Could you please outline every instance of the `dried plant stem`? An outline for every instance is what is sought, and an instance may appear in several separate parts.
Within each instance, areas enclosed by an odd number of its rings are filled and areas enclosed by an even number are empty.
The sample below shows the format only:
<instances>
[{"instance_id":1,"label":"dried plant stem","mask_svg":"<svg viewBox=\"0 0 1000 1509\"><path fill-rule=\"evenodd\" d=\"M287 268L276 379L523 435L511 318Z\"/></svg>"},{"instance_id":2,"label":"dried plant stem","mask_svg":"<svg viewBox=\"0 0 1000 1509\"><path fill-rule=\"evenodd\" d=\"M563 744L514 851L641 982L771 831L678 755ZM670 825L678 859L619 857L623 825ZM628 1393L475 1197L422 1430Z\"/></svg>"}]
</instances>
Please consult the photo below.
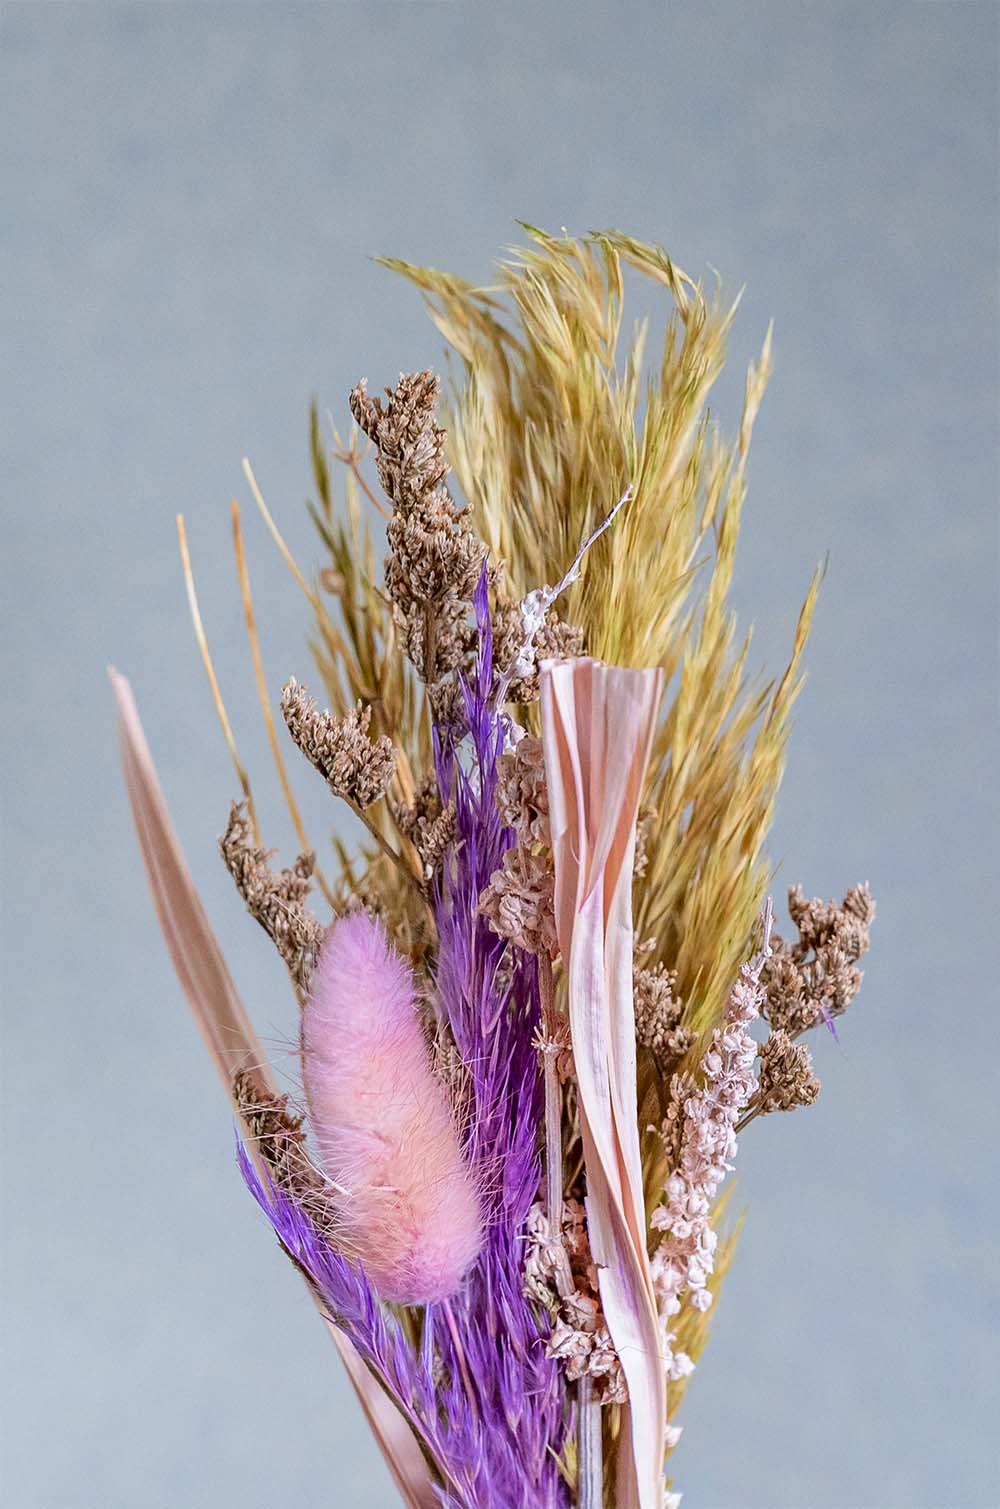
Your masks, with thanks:
<instances>
[{"instance_id":1,"label":"dried plant stem","mask_svg":"<svg viewBox=\"0 0 1000 1509\"><path fill-rule=\"evenodd\" d=\"M239 757L232 729L221 693L200 613L188 546L184 516L178 513L176 522L181 559L191 619L225 741L246 801L256 845L261 846L261 837L247 772Z\"/></svg>"},{"instance_id":2,"label":"dried plant stem","mask_svg":"<svg viewBox=\"0 0 1000 1509\"><path fill-rule=\"evenodd\" d=\"M312 852L313 848L308 839L297 804L294 797L281 751L268 694L252 597L242 533L239 503L232 499L231 514L234 548L249 643L261 708L269 743L291 820L302 852ZM330 905L335 904L332 892L319 866L314 864L313 874L320 889Z\"/></svg>"},{"instance_id":3,"label":"dried plant stem","mask_svg":"<svg viewBox=\"0 0 1000 1509\"><path fill-rule=\"evenodd\" d=\"M734 1129L737 1135L741 1134L746 1127L761 1113L762 1108L760 1103L754 1104L752 1101L747 1110L737 1122Z\"/></svg>"},{"instance_id":4,"label":"dried plant stem","mask_svg":"<svg viewBox=\"0 0 1000 1509\"><path fill-rule=\"evenodd\" d=\"M322 606L317 595L309 586L286 544L265 502L248 458L244 458L242 464L243 470L255 502L279 550L314 610L319 612Z\"/></svg>"},{"instance_id":5,"label":"dried plant stem","mask_svg":"<svg viewBox=\"0 0 1000 1509\"><path fill-rule=\"evenodd\" d=\"M436 678L437 619L434 604L428 604L425 610L424 661L424 680L428 686L432 686Z\"/></svg>"},{"instance_id":6,"label":"dried plant stem","mask_svg":"<svg viewBox=\"0 0 1000 1509\"><path fill-rule=\"evenodd\" d=\"M345 447L338 433L334 427L333 432L334 445L333 454L336 459L350 469L362 491L384 519L390 519L393 515L367 482L360 469L361 455L354 444L353 438L350 446Z\"/></svg>"},{"instance_id":7,"label":"dried plant stem","mask_svg":"<svg viewBox=\"0 0 1000 1509\"><path fill-rule=\"evenodd\" d=\"M368 816L365 810L358 804L344 796L347 804L385 856L391 861L428 908L433 922L433 913L430 909L426 893L421 882L399 853L389 842Z\"/></svg>"},{"instance_id":8,"label":"dried plant stem","mask_svg":"<svg viewBox=\"0 0 1000 1509\"><path fill-rule=\"evenodd\" d=\"M552 1238L558 1237L562 1228L563 1193L561 1131L561 1092L558 1075L557 1057L551 1046L555 1030L554 985L551 958L544 950L538 955L538 973L543 1033L547 1042L543 1052L545 1166L546 1170L546 1209Z\"/></svg>"},{"instance_id":9,"label":"dried plant stem","mask_svg":"<svg viewBox=\"0 0 1000 1509\"><path fill-rule=\"evenodd\" d=\"M603 1450L601 1408L593 1393L593 1382L588 1374L578 1381L578 1417L577 1440L578 1462L578 1509L603 1509Z\"/></svg>"},{"instance_id":10,"label":"dried plant stem","mask_svg":"<svg viewBox=\"0 0 1000 1509\"><path fill-rule=\"evenodd\" d=\"M266 504L248 459L243 458L243 469L254 500L269 531L278 549L312 608L318 626L332 654L342 657L345 664L350 664L350 657L342 636L331 619L318 595L308 583L293 557Z\"/></svg>"},{"instance_id":11,"label":"dried plant stem","mask_svg":"<svg viewBox=\"0 0 1000 1509\"><path fill-rule=\"evenodd\" d=\"M463 1384L469 1403L470 1410L474 1419L478 1420L479 1412L476 1394L469 1371L464 1348L462 1344L460 1332L455 1320L450 1301L446 1299L441 1305L456 1353Z\"/></svg>"},{"instance_id":12,"label":"dried plant stem","mask_svg":"<svg viewBox=\"0 0 1000 1509\"><path fill-rule=\"evenodd\" d=\"M310 587L279 530L266 504L248 459L244 458L243 469L256 505L279 551L313 610L317 624L331 654L349 667L351 658L342 636L331 619L316 592ZM395 740L397 762L396 773L404 800L408 802L413 800L414 782L409 761L402 744ZM352 676L351 683L354 694L361 695L366 691ZM384 839L372 832L381 847L385 847ZM400 862L397 854L394 862Z\"/></svg>"}]
</instances>

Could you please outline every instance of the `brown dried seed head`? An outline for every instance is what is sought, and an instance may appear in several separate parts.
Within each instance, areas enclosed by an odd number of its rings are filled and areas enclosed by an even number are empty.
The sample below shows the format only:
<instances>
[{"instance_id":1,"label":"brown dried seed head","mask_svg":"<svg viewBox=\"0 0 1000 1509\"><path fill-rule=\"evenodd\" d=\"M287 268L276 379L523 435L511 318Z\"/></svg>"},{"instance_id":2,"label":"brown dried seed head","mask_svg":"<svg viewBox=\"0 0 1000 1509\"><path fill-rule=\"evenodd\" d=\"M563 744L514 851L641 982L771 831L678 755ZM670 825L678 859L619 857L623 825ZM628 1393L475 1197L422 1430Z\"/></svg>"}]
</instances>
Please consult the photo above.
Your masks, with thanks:
<instances>
[{"instance_id":1,"label":"brown dried seed head","mask_svg":"<svg viewBox=\"0 0 1000 1509\"><path fill-rule=\"evenodd\" d=\"M785 1111L815 1103L820 1090L820 1081L813 1075L811 1055L805 1045L793 1043L785 1031L779 1028L772 1031L759 1050L760 1065L757 1098L762 1112Z\"/></svg>"},{"instance_id":2,"label":"brown dried seed head","mask_svg":"<svg viewBox=\"0 0 1000 1509\"><path fill-rule=\"evenodd\" d=\"M870 928L876 908L866 883L851 887L841 903L807 898L800 885L789 887L788 910L800 936L793 945L775 934L772 939L773 954L763 973L766 989L765 1016L773 1027L784 1029L791 1037L826 1018L840 1016L860 990L863 976L857 962L870 947Z\"/></svg>"},{"instance_id":3,"label":"brown dried seed head","mask_svg":"<svg viewBox=\"0 0 1000 1509\"><path fill-rule=\"evenodd\" d=\"M307 1153L302 1117L289 1111L288 1096L272 1096L253 1072L241 1071L233 1079L233 1097L255 1149L278 1185L301 1200L313 1201L320 1196L324 1186L324 1178L313 1168Z\"/></svg>"},{"instance_id":4,"label":"brown dried seed head","mask_svg":"<svg viewBox=\"0 0 1000 1509\"><path fill-rule=\"evenodd\" d=\"M408 806L398 804L394 806L394 816L400 830L413 844L419 855L428 879L439 868L446 852L454 840L457 826L456 811L453 802L443 809L434 776L427 778L418 789L414 802Z\"/></svg>"},{"instance_id":5,"label":"brown dried seed head","mask_svg":"<svg viewBox=\"0 0 1000 1509\"><path fill-rule=\"evenodd\" d=\"M362 379L351 392L349 402L352 414L362 430L375 444L379 452L378 467L381 483L393 504L404 509L427 499L442 483L449 469L443 453L445 433L436 423L435 414L441 380L429 370L412 374L401 374L395 389L385 389L388 405L368 394L367 379Z\"/></svg>"},{"instance_id":6,"label":"brown dried seed head","mask_svg":"<svg viewBox=\"0 0 1000 1509\"><path fill-rule=\"evenodd\" d=\"M282 691L282 711L291 736L300 749L323 776L334 794L364 809L385 795L395 770L395 752L391 740L384 734L373 741L369 735L371 709L360 705L340 719L321 709L293 677Z\"/></svg>"},{"instance_id":7,"label":"brown dried seed head","mask_svg":"<svg viewBox=\"0 0 1000 1509\"><path fill-rule=\"evenodd\" d=\"M427 687L433 720L440 730L451 730L457 740L467 728L467 715L462 687L452 677L442 677Z\"/></svg>"},{"instance_id":8,"label":"brown dried seed head","mask_svg":"<svg viewBox=\"0 0 1000 1509\"><path fill-rule=\"evenodd\" d=\"M269 867L270 854L253 843L245 803L233 803L227 828L220 842L222 856L249 911L272 939L294 982L302 993L308 990L324 931L321 923L306 910L305 902L311 888L313 855L299 855L292 867L275 872Z\"/></svg>"},{"instance_id":9,"label":"brown dried seed head","mask_svg":"<svg viewBox=\"0 0 1000 1509\"><path fill-rule=\"evenodd\" d=\"M428 371L401 376L395 389L386 389L387 402L369 397L365 381L358 384L349 398L355 419L378 447L378 475L394 510L386 530L389 549L384 568L385 583L405 652L423 679L429 683L465 664L476 640L468 615L472 598L487 552L484 544L472 530L463 511L456 507L443 483L448 470L444 455L444 432L434 418L440 381Z\"/></svg>"}]
</instances>

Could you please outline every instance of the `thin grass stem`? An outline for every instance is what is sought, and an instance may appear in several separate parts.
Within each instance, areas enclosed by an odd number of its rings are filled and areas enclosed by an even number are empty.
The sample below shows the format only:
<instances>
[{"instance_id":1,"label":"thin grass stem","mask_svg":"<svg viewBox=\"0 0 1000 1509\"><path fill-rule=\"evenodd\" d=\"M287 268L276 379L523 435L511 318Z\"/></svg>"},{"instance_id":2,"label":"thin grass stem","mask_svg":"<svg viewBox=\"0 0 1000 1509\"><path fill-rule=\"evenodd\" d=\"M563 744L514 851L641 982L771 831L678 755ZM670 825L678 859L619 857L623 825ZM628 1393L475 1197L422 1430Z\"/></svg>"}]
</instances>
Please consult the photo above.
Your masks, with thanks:
<instances>
[{"instance_id":1,"label":"thin grass stem","mask_svg":"<svg viewBox=\"0 0 1000 1509\"><path fill-rule=\"evenodd\" d=\"M178 513L176 522L181 559L191 619L224 738L246 802L256 845L261 846L260 832L247 772L239 756L230 722L221 693L200 612L188 546L184 516Z\"/></svg>"},{"instance_id":2,"label":"thin grass stem","mask_svg":"<svg viewBox=\"0 0 1000 1509\"><path fill-rule=\"evenodd\" d=\"M603 1449L601 1407L594 1397L592 1379L585 1374L577 1384L578 1396L578 1509L603 1509Z\"/></svg>"},{"instance_id":3,"label":"thin grass stem","mask_svg":"<svg viewBox=\"0 0 1000 1509\"><path fill-rule=\"evenodd\" d=\"M314 852L307 835L291 786L281 751L269 698L253 604L242 532L239 503L232 499L231 512L234 549L249 643L261 709L270 747L291 820L302 852ZM315 863L313 872L320 889L329 904L334 906L334 897L319 865Z\"/></svg>"},{"instance_id":4,"label":"thin grass stem","mask_svg":"<svg viewBox=\"0 0 1000 1509\"><path fill-rule=\"evenodd\" d=\"M572 1276L561 1244L563 1201L563 1163L561 1138L562 1098L554 1040L557 1025L556 1020L552 963L549 954L544 951L538 955L538 973L543 1035L545 1042L543 1048L544 1124L546 1191L546 1209L551 1239L559 1241L562 1261L554 1279L563 1297L572 1292Z\"/></svg>"},{"instance_id":5,"label":"thin grass stem","mask_svg":"<svg viewBox=\"0 0 1000 1509\"><path fill-rule=\"evenodd\" d=\"M365 495L384 519L389 520L393 514L378 497L365 479L360 469L361 455L355 447L353 434L350 446L345 447L337 431L333 428L334 447L332 453L335 459L348 467L352 472L359 486Z\"/></svg>"}]
</instances>

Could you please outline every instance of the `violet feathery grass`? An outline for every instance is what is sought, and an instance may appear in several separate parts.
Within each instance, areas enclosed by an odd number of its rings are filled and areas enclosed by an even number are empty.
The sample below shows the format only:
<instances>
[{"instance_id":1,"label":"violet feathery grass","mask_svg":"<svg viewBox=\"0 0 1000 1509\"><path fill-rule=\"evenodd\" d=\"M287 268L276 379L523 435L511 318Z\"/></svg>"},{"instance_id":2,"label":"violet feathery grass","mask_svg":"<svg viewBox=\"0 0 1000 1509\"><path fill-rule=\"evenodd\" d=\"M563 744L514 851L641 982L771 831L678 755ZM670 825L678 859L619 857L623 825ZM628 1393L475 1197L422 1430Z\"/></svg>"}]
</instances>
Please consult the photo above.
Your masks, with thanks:
<instances>
[{"instance_id":1,"label":"violet feathery grass","mask_svg":"<svg viewBox=\"0 0 1000 1509\"><path fill-rule=\"evenodd\" d=\"M439 882L436 909L438 928L437 1000L470 1075L472 1103L466 1152L487 1190L485 1248L455 1306L472 1392L470 1405L480 1417L487 1478L483 1481L484 1504L546 1509L568 1502L557 1462L567 1432L558 1364L545 1354L548 1326L524 1294L523 1227L541 1175L536 1138L541 1111L541 1082L533 1038L539 1022L538 982L534 961L513 953L478 912L478 900L514 837L501 821L496 802L497 761L503 749L504 729L493 704L492 634L484 569L474 598L480 645L474 675L462 684L469 746L467 769L453 734L436 731L436 766L443 799L455 802L459 843ZM446 1330L439 1335L442 1352L457 1369L455 1343Z\"/></svg>"},{"instance_id":2,"label":"violet feathery grass","mask_svg":"<svg viewBox=\"0 0 1000 1509\"><path fill-rule=\"evenodd\" d=\"M432 1459L446 1487L440 1501L450 1509L484 1509L475 1487L482 1470L475 1423L466 1407L450 1408L437 1387L428 1350L418 1355L408 1341L398 1320L381 1304L362 1267L351 1262L316 1227L309 1215L289 1194L256 1170L243 1142L237 1146L237 1162L246 1185L273 1228L284 1250L307 1278L330 1321L342 1331L391 1396Z\"/></svg>"},{"instance_id":3,"label":"violet feathery grass","mask_svg":"<svg viewBox=\"0 0 1000 1509\"><path fill-rule=\"evenodd\" d=\"M532 1041L540 1018L535 961L505 958L508 948L476 911L478 898L510 841L495 801L496 765L505 733L491 702L492 641L484 578L475 596L480 645L475 675L464 687L470 747L459 749L452 732L437 734L437 770L445 795L455 802L460 843L441 877L435 907L438 924L437 1006L469 1071L472 1105L465 1130L463 1153L482 1188L483 1249L457 1293L444 1302L426 1305L420 1347L412 1348L392 1315L379 1303L377 1271L336 1249L289 1193L261 1180L241 1147L239 1157L244 1178L286 1250L307 1274L325 1307L389 1390L429 1451L446 1486L443 1503L462 1509L563 1509L570 1497L559 1464L568 1426L558 1362L547 1355L548 1324L524 1293L523 1227L541 1175L536 1142L541 1100L539 1067ZM324 1124L312 1111L321 1151ZM331 967L339 961L336 945L328 957ZM313 991L325 998L325 985L318 980Z\"/></svg>"}]
</instances>

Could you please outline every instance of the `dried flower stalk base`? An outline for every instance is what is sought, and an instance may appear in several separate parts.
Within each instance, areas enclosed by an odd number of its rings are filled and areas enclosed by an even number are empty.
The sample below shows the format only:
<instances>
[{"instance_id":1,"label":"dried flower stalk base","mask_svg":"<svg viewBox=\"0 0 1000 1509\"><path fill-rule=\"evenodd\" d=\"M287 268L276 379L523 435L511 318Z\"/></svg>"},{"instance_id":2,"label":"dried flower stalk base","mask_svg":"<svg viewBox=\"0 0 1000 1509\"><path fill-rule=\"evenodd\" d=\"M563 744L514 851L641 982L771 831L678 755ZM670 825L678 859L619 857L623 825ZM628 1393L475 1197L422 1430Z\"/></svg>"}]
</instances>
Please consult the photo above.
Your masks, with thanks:
<instances>
[{"instance_id":1,"label":"dried flower stalk base","mask_svg":"<svg viewBox=\"0 0 1000 1509\"><path fill-rule=\"evenodd\" d=\"M579 241L530 231L531 246L501 266L499 295L433 271L391 263L422 289L462 376L441 426L439 381L428 371L403 376L378 399L359 381L348 404L373 453L375 481L357 433L325 442L313 412L311 442L318 502L310 507L324 553L316 590L293 560L247 464L253 498L313 612L316 698L288 679L280 704L292 743L362 826L357 850L333 840L341 876L330 886L314 864L278 741L251 597L238 508L232 513L237 567L254 666L282 785L303 851L289 869L271 864L207 647L182 527L185 572L203 654L242 790L220 846L241 898L276 946L302 1008L303 1098L280 1094L238 1001L178 851L126 683L116 677L126 777L160 921L241 1126L241 1172L328 1324L405 1503L454 1509L668 1509L679 1501L664 1472L680 1434L676 1409L707 1338L707 1315L734 1248L720 1224L739 1133L759 1115L811 1105L820 1091L803 1034L834 1024L858 991L875 908L866 886L854 886L839 905L788 895L797 943L773 932L764 852L818 580L808 589L787 668L774 685L749 686L728 600L752 428L770 368L770 337L749 374L737 439L728 445L705 411L733 311L711 300L660 251L613 231ZM638 272L672 303L657 371L643 384L644 330L619 352L624 272ZM335 504L330 461L344 464L344 508ZM373 528L386 535L382 573Z\"/></svg>"}]
</instances>

